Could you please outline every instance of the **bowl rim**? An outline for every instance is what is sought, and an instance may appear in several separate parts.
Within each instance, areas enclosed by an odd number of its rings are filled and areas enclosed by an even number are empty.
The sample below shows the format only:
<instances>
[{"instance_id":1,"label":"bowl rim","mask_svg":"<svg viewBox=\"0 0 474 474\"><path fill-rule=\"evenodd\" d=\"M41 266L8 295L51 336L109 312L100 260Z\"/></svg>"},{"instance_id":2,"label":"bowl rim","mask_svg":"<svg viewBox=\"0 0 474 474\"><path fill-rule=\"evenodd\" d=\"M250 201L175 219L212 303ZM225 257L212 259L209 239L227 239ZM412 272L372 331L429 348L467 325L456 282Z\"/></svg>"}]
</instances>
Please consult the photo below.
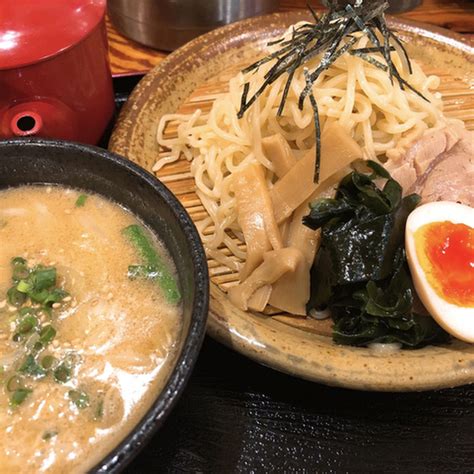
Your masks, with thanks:
<instances>
[{"instance_id":1,"label":"bowl rim","mask_svg":"<svg viewBox=\"0 0 474 474\"><path fill-rule=\"evenodd\" d=\"M189 246L192 259L195 290L192 306L192 315L188 331L184 339L181 351L177 357L169 378L153 403L132 430L120 441L118 445L90 470L90 472L103 473L117 472L125 467L149 441L152 436L162 425L184 390L196 361L205 335L209 301L209 279L207 262L199 234L190 216L178 200L160 180L140 166L116 153L95 146L53 139L35 138L15 138L0 141L0 150L12 147L33 147L43 149L51 148L90 154L109 161L113 165L124 169L138 178L162 197L166 204L170 208L182 231Z\"/></svg>"}]
</instances>

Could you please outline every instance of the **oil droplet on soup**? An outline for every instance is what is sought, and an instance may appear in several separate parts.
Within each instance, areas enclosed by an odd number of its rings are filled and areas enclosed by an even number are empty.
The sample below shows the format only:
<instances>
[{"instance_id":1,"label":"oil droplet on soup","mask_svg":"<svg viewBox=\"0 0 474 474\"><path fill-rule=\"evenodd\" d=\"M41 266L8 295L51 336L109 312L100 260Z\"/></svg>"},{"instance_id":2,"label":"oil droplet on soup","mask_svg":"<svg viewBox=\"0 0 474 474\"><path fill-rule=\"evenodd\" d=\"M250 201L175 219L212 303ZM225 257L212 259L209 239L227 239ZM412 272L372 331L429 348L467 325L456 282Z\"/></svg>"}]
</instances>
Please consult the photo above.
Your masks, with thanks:
<instances>
[{"instance_id":1,"label":"oil droplet on soup","mask_svg":"<svg viewBox=\"0 0 474 474\"><path fill-rule=\"evenodd\" d=\"M25 186L0 191L0 458L1 472L83 472L95 465L122 440L145 413L165 383L174 358L181 331L181 297L174 265L166 249L133 215L116 204L96 195L59 187Z\"/></svg>"}]
</instances>

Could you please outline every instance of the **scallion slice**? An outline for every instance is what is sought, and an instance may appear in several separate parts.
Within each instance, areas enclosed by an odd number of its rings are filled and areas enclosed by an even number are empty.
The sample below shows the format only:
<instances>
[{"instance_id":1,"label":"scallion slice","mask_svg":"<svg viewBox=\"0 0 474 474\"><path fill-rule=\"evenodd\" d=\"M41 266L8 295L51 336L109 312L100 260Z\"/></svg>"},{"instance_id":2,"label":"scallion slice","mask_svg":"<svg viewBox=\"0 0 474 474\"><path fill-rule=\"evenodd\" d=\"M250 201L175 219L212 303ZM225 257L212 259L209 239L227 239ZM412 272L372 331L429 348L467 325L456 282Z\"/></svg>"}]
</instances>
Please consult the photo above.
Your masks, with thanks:
<instances>
[{"instance_id":1,"label":"scallion slice","mask_svg":"<svg viewBox=\"0 0 474 474\"><path fill-rule=\"evenodd\" d=\"M22 404L28 396L32 393L31 389L24 388L20 388L14 392L10 398L10 406L13 408Z\"/></svg>"},{"instance_id":2,"label":"scallion slice","mask_svg":"<svg viewBox=\"0 0 474 474\"><path fill-rule=\"evenodd\" d=\"M62 363L54 370L53 374L55 381L59 383L65 383L69 381L71 377L71 370L68 366L63 363Z\"/></svg>"},{"instance_id":3,"label":"scallion slice","mask_svg":"<svg viewBox=\"0 0 474 474\"><path fill-rule=\"evenodd\" d=\"M75 205L77 207L83 207L85 204L88 197L86 194L81 194L77 199Z\"/></svg>"},{"instance_id":4,"label":"scallion slice","mask_svg":"<svg viewBox=\"0 0 474 474\"><path fill-rule=\"evenodd\" d=\"M68 396L71 401L75 404L77 408L82 409L86 408L90 405L89 396L84 391L78 390L72 390L68 391Z\"/></svg>"}]
</instances>

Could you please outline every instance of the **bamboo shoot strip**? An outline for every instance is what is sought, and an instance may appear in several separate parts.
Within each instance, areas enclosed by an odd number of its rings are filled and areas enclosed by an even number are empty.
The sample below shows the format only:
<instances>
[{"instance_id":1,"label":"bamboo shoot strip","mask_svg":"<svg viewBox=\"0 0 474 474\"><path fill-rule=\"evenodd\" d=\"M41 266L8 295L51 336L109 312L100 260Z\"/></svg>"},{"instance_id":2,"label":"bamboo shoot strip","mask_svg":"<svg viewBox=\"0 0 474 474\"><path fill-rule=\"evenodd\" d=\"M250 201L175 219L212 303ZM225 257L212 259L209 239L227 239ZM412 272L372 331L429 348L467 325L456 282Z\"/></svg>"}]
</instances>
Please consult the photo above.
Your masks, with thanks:
<instances>
[{"instance_id":1,"label":"bamboo shoot strip","mask_svg":"<svg viewBox=\"0 0 474 474\"><path fill-rule=\"evenodd\" d=\"M138 252L145 266L151 269L148 275L149 278L157 280L164 293L167 300L171 303L176 304L180 302L181 296L176 280L162 259L158 254L150 241L146 235L145 231L141 226L133 224L123 229L122 233Z\"/></svg>"}]
</instances>

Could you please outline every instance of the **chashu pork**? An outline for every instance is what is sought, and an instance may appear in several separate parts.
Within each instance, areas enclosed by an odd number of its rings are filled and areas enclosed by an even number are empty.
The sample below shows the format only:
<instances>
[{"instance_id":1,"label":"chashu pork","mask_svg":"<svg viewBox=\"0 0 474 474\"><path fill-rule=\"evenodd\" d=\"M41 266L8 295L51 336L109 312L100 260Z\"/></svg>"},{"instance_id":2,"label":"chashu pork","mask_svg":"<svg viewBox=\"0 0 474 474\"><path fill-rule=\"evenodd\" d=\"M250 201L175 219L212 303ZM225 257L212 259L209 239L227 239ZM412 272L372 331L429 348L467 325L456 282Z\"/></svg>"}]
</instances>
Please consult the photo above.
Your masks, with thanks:
<instances>
[{"instance_id":1,"label":"chashu pork","mask_svg":"<svg viewBox=\"0 0 474 474\"><path fill-rule=\"evenodd\" d=\"M401 184L405 194L415 192L421 195L422 202L445 200L458 202L474 207L474 132L468 131L460 124L452 124L442 129L429 132L424 136L413 143L403 156L389 159L385 166L395 180Z\"/></svg>"}]
</instances>

